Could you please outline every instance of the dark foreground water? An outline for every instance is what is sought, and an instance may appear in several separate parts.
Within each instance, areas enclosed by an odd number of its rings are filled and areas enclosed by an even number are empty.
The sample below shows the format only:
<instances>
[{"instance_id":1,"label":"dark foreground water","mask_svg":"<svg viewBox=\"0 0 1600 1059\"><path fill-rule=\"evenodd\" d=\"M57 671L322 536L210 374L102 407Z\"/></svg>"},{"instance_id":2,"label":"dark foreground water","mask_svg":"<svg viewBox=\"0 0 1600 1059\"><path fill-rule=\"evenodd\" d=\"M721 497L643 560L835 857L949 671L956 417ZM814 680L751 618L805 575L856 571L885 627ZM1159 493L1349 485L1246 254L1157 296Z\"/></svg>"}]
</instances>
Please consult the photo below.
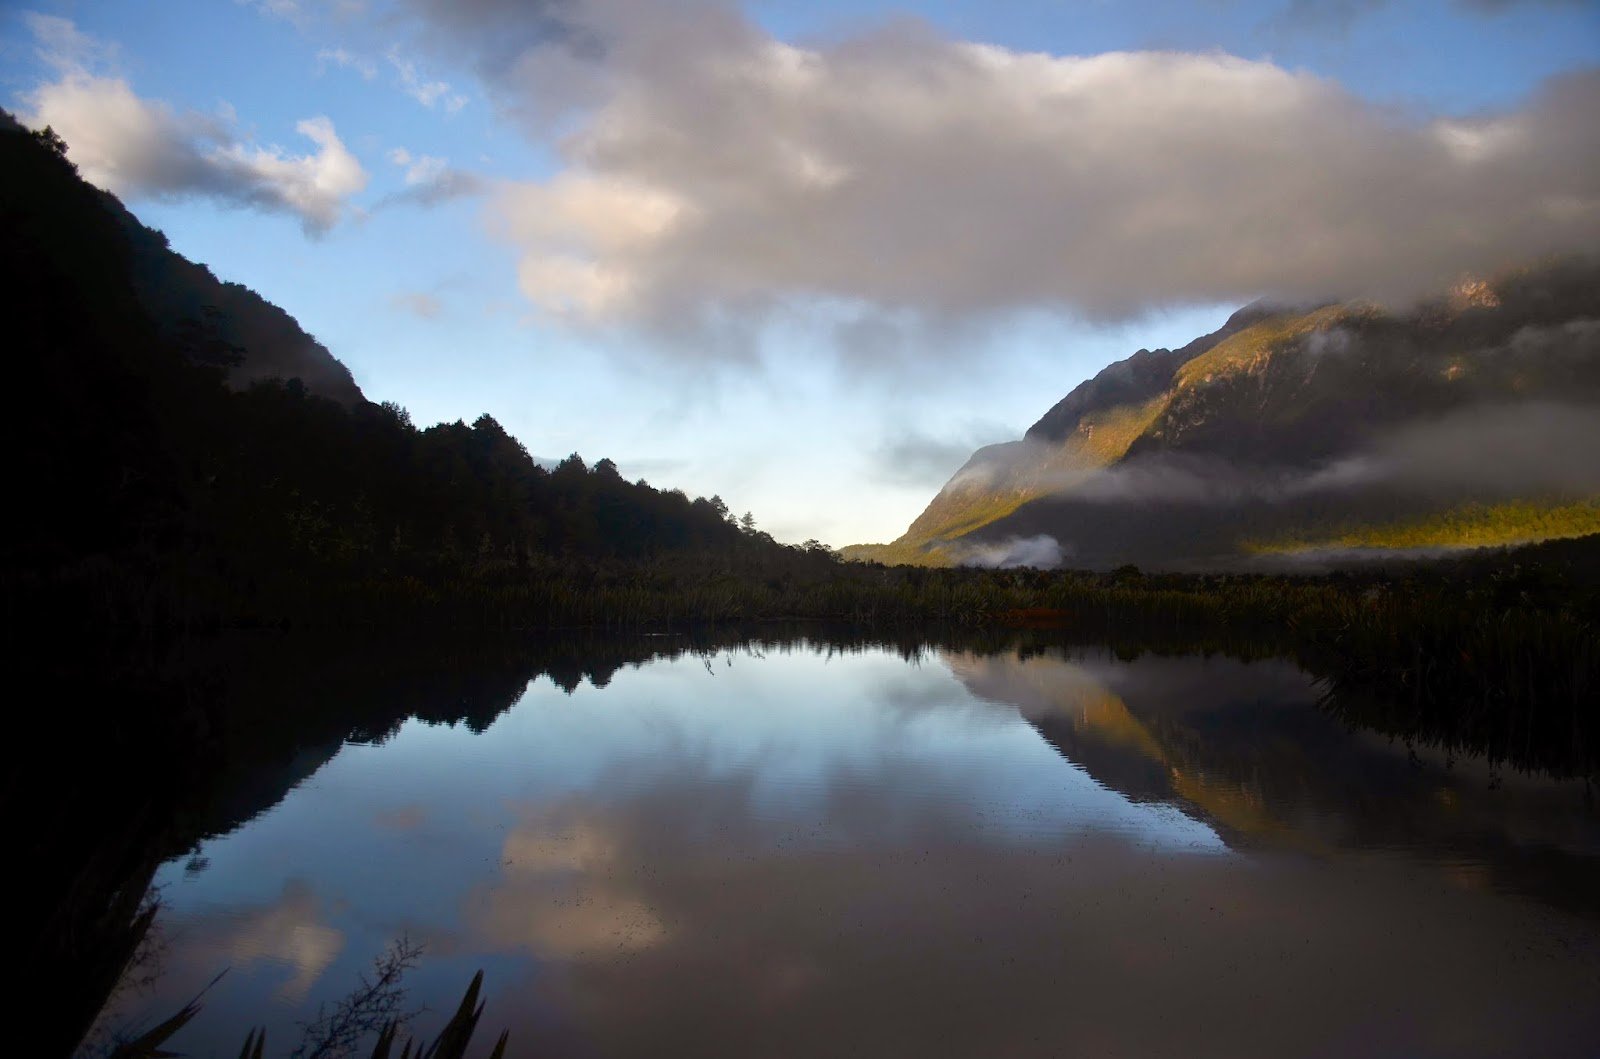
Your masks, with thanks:
<instances>
[{"instance_id":1,"label":"dark foreground water","mask_svg":"<svg viewBox=\"0 0 1600 1059\"><path fill-rule=\"evenodd\" d=\"M572 1056L1594 1056L1600 1049L1600 824L1580 782L1528 778L1346 728L1317 708L1314 683L1288 662L1146 655L1125 662L1102 650L841 650L797 644L658 657L580 682L581 658L502 692L494 708L413 710L459 723L405 722L299 749L253 797L270 808L159 867L155 945L101 1019L101 1027L159 1021L227 970L173 1046L191 1055L236 1055L247 1026L265 1024L272 1052L288 1053L304 1020L349 992L377 954L402 935L425 949L406 982L419 1029L435 1028L479 967L488 987L480 1053L507 1027L514 1054Z\"/></svg>"}]
</instances>

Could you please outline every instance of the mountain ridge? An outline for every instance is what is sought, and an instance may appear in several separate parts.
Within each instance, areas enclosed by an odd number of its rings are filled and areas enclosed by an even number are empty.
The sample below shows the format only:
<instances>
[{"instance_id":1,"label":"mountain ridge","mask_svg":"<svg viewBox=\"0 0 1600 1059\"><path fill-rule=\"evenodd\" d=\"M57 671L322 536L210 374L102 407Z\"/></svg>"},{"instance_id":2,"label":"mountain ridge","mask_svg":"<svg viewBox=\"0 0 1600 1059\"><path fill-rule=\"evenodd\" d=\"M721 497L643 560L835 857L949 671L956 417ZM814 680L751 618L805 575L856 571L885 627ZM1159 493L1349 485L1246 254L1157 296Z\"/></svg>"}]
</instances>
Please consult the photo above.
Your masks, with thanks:
<instances>
[{"instance_id":1,"label":"mountain ridge","mask_svg":"<svg viewBox=\"0 0 1600 1059\"><path fill-rule=\"evenodd\" d=\"M1050 538L1075 565L1230 563L1244 556L1316 543L1320 527L1329 540L1358 538L1370 526L1440 519L1464 505L1529 504L1567 513L1572 534L1595 531L1589 500L1600 495L1600 473L1574 466L1573 446L1600 445L1600 263L1572 257L1508 271L1490 280L1474 280L1403 311L1357 301L1290 308L1257 302L1234 313L1223 327L1176 350L1140 350L1077 386L1015 440L977 450L894 543L845 548L849 558L937 565L968 562L1007 564L1005 542ZM1542 527L1536 535L1504 540L1543 539L1555 525L1550 519L1519 517L1521 525ZM1502 433L1491 439L1472 439L1472 414ZM1564 423L1544 462L1537 440ZM1482 531L1458 543L1483 543Z\"/></svg>"},{"instance_id":2,"label":"mountain ridge","mask_svg":"<svg viewBox=\"0 0 1600 1059\"><path fill-rule=\"evenodd\" d=\"M18 614L32 621L162 627L299 622L385 622L409 607L414 620L438 620L440 599L471 609L490 597L503 611L514 598L543 619L593 597L585 578L601 565L649 573L661 584L693 566L738 562L810 571L832 566L825 549L787 548L750 524L736 524L722 501L625 480L610 459L589 466L575 454L546 467L489 415L419 428L398 404L367 402L345 368L279 308L187 261L78 173L60 136L0 122L0 258L11 281L0 288L10 380L19 398L4 424L13 462L11 490L20 513L0 534L0 569Z\"/></svg>"},{"instance_id":3,"label":"mountain ridge","mask_svg":"<svg viewBox=\"0 0 1600 1059\"><path fill-rule=\"evenodd\" d=\"M142 223L111 191L86 185L86 189L121 230L127 259L127 270L136 300L169 342L189 347L191 355L208 356L225 371L225 380L231 389L242 390L259 381L299 379L307 392L351 407L365 399L350 370L282 308L242 284L220 280L205 264L194 262L171 249L165 234ZM0 108L0 134L47 135L65 149L50 129L36 134Z\"/></svg>"}]
</instances>

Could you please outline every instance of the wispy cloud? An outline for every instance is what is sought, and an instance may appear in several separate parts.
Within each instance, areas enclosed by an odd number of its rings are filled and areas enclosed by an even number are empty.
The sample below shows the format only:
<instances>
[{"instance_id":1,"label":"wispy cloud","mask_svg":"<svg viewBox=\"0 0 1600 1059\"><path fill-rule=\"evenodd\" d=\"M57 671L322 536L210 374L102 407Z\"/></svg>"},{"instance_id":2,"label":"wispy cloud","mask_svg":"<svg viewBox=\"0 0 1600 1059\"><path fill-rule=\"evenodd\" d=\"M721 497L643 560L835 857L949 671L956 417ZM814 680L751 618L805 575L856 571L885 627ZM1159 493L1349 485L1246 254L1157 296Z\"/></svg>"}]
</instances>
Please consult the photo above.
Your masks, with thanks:
<instances>
[{"instance_id":1,"label":"wispy cloud","mask_svg":"<svg viewBox=\"0 0 1600 1059\"><path fill-rule=\"evenodd\" d=\"M30 11L23 13L22 20L34 38L36 55L47 65L63 76L94 69L103 69L114 65L118 51L114 44L100 40L82 32L67 18Z\"/></svg>"},{"instance_id":2,"label":"wispy cloud","mask_svg":"<svg viewBox=\"0 0 1600 1059\"><path fill-rule=\"evenodd\" d=\"M1392 6L1393 0L1291 0L1270 19L1271 24L1291 29L1324 30L1331 28L1345 30L1364 17ZM1538 8L1583 8L1591 0L1451 0L1451 6L1460 11L1487 16L1498 16L1517 9Z\"/></svg>"},{"instance_id":3,"label":"wispy cloud","mask_svg":"<svg viewBox=\"0 0 1600 1059\"><path fill-rule=\"evenodd\" d=\"M349 20L366 13L368 9L367 0L235 0L236 4L254 9L264 16L284 21L303 31L312 26L318 19L330 16L340 20Z\"/></svg>"},{"instance_id":4,"label":"wispy cloud","mask_svg":"<svg viewBox=\"0 0 1600 1059\"><path fill-rule=\"evenodd\" d=\"M1593 407L1534 400L1523 403L1472 407L1388 432L1363 451L1330 465L1295 487L1304 492L1333 491L1376 484L1393 484L1413 491L1468 492L1533 495L1550 492L1585 495L1600 493L1600 464L1593 455L1600 450L1600 417Z\"/></svg>"},{"instance_id":5,"label":"wispy cloud","mask_svg":"<svg viewBox=\"0 0 1600 1059\"><path fill-rule=\"evenodd\" d=\"M388 153L389 161L402 170L403 188L386 196L374 206L375 210L405 204L429 207L456 199L480 194L487 190L487 182L477 174L451 166L445 158L431 155L414 155L404 147L396 147Z\"/></svg>"},{"instance_id":6,"label":"wispy cloud","mask_svg":"<svg viewBox=\"0 0 1600 1059\"><path fill-rule=\"evenodd\" d=\"M890 484L937 489L949 480L968 460L976 449L1004 440L1015 432L995 424L968 424L948 431L936 433L911 429L896 432L885 438L874 451L875 477Z\"/></svg>"},{"instance_id":7,"label":"wispy cloud","mask_svg":"<svg viewBox=\"0 0 1600 1059\"><path fill-rule=\"evenodd\" d=\"M386 58L399 76L402 89L409 96L428 109L440 109L453 115L466 106L469 100L465 95L455 91L447 81L429 79L422 75L414 61L403 56L397 48L392 48L386 53Z\"/></svg>"},{"instance_id":8,"label":"wispy cloud","mask_svg":"<svg viewBox=\"0 0 1600 1059\"><path fill-rule=\"evenodd\" d=\"M1262 42L1270 49L1299 50L1309 43L1326 46L1331 43L1346 45L1356 42L1355 32L1367 30L1371 23L1391 20L1379 33L1394 31L1393 13L1409 20L1416 5L1387 0L1286 0L1279 6L1266 8L1258 27ZM1431 25L1466 19L1503 19L1513 16L1559 15L1562 9L1581 11L1594 8L1593 0L1447 0L1435 5L1427 16ZM1530 26L1531 19L1521 23Z\"/></svg>"},{"instance_id":9,"label":"wispy cloud","mask_svg":"<svg viewBox=\"0 0 1600 1059\"><path fill-rule=\"evenodd\" d=\"M1008 569L1026 567L1053 569L1060 566L1066 553L1058 540L1052 536L1041 534L1032 537L1012 538L993 544L977 544L961 551L958 560L961 565L997 569Z\"/></svg>"},{"instance_id":10,"label":"wispy cloud","mask_svg":"<svg viewBox=\"0 0 1600 1059\"><path fill-rule=\"evenodd\" d=\"M1385 430L1349 453L1310 468L1245 465L1213 455L1160 451L1106 467L1050 467L1052 445L1027 441L995 448L989 464L976 460L949 484L953 489L1001 489L1025 475L1033 491L1093 504L1163 503L1220 506L1257 502L1277 503L1309 497L1336 497L1356 491L1389 490L1414 495L1491 499L1500 496L1557 494L1594 495L1600 492L1600 466L1591 455L1600 449L1600 420L1592 407L1544 400L1509 403L1481 403Z\"/></svg>"},{"instance_id":11,"label":"wispy cloud","mask_svg":"<svg viewBox=\"0 0 1600 1059\"><path fill-rule=\"evenodd\" d=\"M316 56L318 73L322 73L331 66L352 70L360 75L364 80L371 81L375 79L378 71L376 63L364 56L352 52L342 47L337 48L326 48L319 50Z\"/></svg>"},{"instance_id":12,"label":"wispy cloud","mask_svg":"<svg viewBox=\"0 0 1600 1059\"><path fill-rule=\"evenodd\" d=\"M438 296L425 292L402 292L391 297L391 304L397 311L426 320L431 320L440 316L443 311L443 304Z\"/></svg>"},{"instance_id":13,"label":"wispy cloud","mask_svg":"<svg viewBox=\"0 0 1600 1059\"><path fill-rule=\"evenodd\" d=\"M310 22L310 13L301 0L234 0L240 5L252 8L266 16L283 20L302 28Z\"/></svg>"}]
</instances>

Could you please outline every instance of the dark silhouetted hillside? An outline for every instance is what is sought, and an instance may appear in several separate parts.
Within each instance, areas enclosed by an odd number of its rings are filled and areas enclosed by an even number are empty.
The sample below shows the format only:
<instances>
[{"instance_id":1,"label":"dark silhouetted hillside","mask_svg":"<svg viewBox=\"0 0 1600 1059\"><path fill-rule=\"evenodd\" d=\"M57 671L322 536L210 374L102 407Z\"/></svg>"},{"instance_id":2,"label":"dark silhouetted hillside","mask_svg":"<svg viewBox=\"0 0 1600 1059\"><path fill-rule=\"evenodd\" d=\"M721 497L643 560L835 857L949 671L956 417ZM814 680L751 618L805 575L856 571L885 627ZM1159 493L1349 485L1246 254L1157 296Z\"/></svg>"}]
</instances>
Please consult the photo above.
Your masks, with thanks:
<instances>
[{"instance_id":1,"label":"dark silhouetted hillside","mask_svg":"<svg viewBox=\"0 0 1600 1059\"><path fill-rule=\"evenodd\" d=\"M0 261L11 280L3 290L6 365L14 401L5 419L13 471L3 565L19 591L37 604L94 598L108 620L153 620L177 614L270 618L284 608L284 585L296 585L302 614L325 592L421 595L460 580L527 582L530 562L655 560L671 555L802 557L763 534L734 524L724 504L624 480L609 459L590 467L575 455L547 469L490 417L417 429L401 407L365 402L346 371L279 309L176 255L107 196L79 179L58 138L8 122L0 131Z\"/></svg>"}]
</instances>

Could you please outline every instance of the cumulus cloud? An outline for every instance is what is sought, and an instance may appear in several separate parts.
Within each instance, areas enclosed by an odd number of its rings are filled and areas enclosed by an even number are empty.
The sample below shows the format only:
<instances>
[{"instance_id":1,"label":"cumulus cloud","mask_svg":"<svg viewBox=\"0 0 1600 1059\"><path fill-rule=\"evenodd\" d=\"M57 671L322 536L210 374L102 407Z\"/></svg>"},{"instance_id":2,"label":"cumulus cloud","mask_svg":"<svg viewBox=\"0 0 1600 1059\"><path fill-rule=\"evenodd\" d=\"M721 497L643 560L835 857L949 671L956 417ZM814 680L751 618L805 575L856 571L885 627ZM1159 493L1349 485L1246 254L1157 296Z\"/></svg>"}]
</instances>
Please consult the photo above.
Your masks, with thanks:
<instances>
[{"instance_id":1,"label":"cumulus cloud","mask_svg":"<svg viewBox=\"0 0 1600 1059\"><path fill-rule=\"evenodd\" d=\"M1329 79L1227 55L1132 51L1083 57L1034 54L949 39L910 21L804 48L777 41L726 4L693 2L640 5L629 0L523 5L487 0L451 5L413 0L442 38L475 57L499 106L542 130L553 98L569 103L558 174L505 189L492 208L522 249L521 289L547 311L585 322L672 330L766 317L780 308L829 298L937 320L972 319L1037 308L1097 319L1125 318L1159 305L1241 300L1264 294L1293 301L1357 295L1403 297L1515 260L1592 245L1600 235L1600 72L1558 77L1519 109L1470 117L1424 117L1363 101Z\"/></svg>"},{"instance_id":2,"label":"cumulus cloud","mask_svg":"<svg viewBox=\"0 0 1600 1059\"><path fill-rule=\"evenodd\" d=\"M59 79L36 88L25 97L24 123L36 127L51 126L69 145L68 155L88 181L129 198L165 198L208 197L228 204L296 215L309 235L323 234L345 217L350 198L365 188L368 175L340 139L330 119L318 116L299 121L295 130L316 145L313 152L296 155L276 146L260 146L239 139L229 117L177 112L162 102L141 98L122 78L93 73L82 64L77 31L66 36L57 18L35 28L43 52L58 69ZM70 51L53 50L63 39L74 43Z\"/></svg>"}]
</instances>

